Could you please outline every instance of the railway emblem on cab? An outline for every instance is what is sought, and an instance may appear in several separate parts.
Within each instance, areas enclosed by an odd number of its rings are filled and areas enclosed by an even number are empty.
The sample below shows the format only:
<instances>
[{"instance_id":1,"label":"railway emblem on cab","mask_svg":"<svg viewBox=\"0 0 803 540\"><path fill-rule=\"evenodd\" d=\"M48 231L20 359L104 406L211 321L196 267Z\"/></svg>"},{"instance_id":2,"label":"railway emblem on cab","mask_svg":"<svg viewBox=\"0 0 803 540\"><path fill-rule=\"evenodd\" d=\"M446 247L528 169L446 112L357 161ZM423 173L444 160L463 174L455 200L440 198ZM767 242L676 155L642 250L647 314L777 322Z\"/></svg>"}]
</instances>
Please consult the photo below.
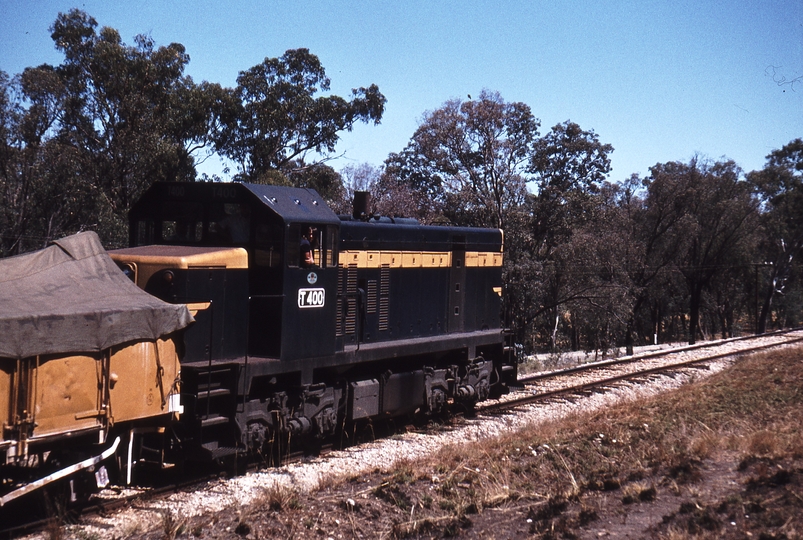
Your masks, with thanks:
<instances>
[{"instance_id":1,"label":"railway emblem on cab","mask_svg":"<svg viewBox=\"0 0 803 540\"><path fill-rule=\"evenodd\" d=\"M310 272L307 276L307 281L310 285L314 285L317 282L318 278L317 274L314 272Z\"/></svg>"},{"instance_id":2,"label":"railway emblem on cab","mask_svg":"<svg viewBox=\"0 0 803 540\"><path fill-rule=\"evenodd\" d=\"M325 289L321 288L313 288L311 289L299 289L298 294L298 308L317 308L325 306Z\"/></svg>"}]
</instances>

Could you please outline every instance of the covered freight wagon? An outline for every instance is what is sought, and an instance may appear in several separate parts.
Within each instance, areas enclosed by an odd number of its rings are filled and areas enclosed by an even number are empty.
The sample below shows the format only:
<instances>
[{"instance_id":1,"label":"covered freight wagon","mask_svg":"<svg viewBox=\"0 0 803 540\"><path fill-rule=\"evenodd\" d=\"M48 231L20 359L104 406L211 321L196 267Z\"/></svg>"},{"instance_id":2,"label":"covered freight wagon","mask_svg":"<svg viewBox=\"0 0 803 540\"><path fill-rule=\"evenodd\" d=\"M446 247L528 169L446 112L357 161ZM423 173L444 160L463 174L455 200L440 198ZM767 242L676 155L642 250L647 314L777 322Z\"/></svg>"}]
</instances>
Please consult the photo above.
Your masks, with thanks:
<instances>
[{"instance_id":1,"label":"covered freight wagon","mask_svg":"<svg viewBox=\"0 0 803 540\"><path fill-rule=\"evenodd\" d=\"M158 429L181 410L178 387L180 365L174 335L193 321L185 305L170 305L142 291L125 276L105 252L95 232L83 232L54 242L44 250L0 260L0 474L0 507L27 491L85 468L90 468L115 452L120 437L133 436L143 425Z\"/></svg>"}]
</instances>

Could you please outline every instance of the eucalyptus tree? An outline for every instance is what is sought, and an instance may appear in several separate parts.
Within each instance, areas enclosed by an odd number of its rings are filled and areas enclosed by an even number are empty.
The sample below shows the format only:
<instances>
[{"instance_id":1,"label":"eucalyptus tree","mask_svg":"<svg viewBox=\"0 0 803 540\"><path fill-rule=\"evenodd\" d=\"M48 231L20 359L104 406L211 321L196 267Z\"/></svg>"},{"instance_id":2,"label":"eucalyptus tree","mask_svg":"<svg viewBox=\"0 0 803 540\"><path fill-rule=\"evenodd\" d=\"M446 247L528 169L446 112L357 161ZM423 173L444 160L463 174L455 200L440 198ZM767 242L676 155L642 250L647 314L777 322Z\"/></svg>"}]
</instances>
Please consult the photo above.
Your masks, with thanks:
<instances>
[{"instance_id":1,"label":"eucalyptus tree","mask_svg":"<svg viewBox=\"0 0 803 540\"><path fill-rule=\"evenodd\" d=\"M287 177L291 186L314 189L320 194L331 208L341 211L347 206L347 196L341 175L330 166L325 163L314 163L308 164L301 160L296 160L291 168L287 173Z\"/></svg>"},{"instance_id":2,"label":"eucalyptus tree","mask_svg":"<svg viewBox=\"0 0 803 540\"><path fill-rule=\"evenodd\" d=\"M291 171L300 160L305 163L315 154L324 155L333 153L342 131L351 131L357 122L380 123L386 100L375 84L353 90L350 101L335 95L315 95L330 90L330 81L319 59L306 48L288 50L280 58L266 58L263 62L239 73L237 87L229 91L231 107L226 110L225 117L215 131L216 147L219 153L228 157L238 165L238 179L256 179L271 170Z\"/></svg>"},{"instance_id":3,"label":"eucalyptus tree","mask_svg":"<svg viewBox=\"0 0 803 540\"><path fill-rule=\"evenodd\" d=\"M607 183L602 184L595 198L597 203L592 218L572 231L570 240L557 246L553 258L562 271L562 294L566 299L561 303L562 321L566 331L566 342L571 344L573 350L592 350L604 353L619 343L624 332L633 306L633 288L628 276L630 242L622 228L621 209L618 203L619 185ZM557 345L556 329L553 325L552 345Z\"/></svg>"},{"instance_id":4,"label":"eucalyptus tree","mask_svg":"<svg viewBox=\"0 0 803 540\"><path fill-rule=\"evenodd\" d=\"M532 175L531 180L534 184L535 196L532 200L533 208L533 228L541 243L540 249L547 251L570 236L574 230L591 220L598 203L596 197L611 168L609 155L614 151L610 144L601 143L596 132L583 130L577 123L567 121L556 125L536 143L528 169Z\"/></svg>"},{"instance_id":5,"label":"eucalyptus tree","mask_svg":"<svg viewBox=\"0 0 803 540\"><path fill-rule=\"evenodd\" d=\"M672 268L683 276L687 288L689 316L688 343L695 343L700 327L700 310L704 292L716 280L726 278L728 269L747 264L743 256L746 252L745 246L752 241L757 228L757 203L747 182L742 181L740 168L732 161L709 162L694 158L687 164L675 162L654 165L648 180L648 208L666 208L674 222L672 234L676 253Z\"/></svg>"},{"instance_id":6,"label":"eucalyptus tree","mask_svg":"<svg viewBox=\"0 0 803 540\"><path fill-rule=\"evenodd\" d=\"M543 324L548 325L552 348L557 347L557 332L568 303L578 304L593 302L595 287L592 280L575 279L578 275L571 257L565 255L585 250L572 242L581 242L581 237L573 238L577 232L592 225L599 217L596 212L601 205L600 190L610 171L610 153L614 150L611 145L600 142L598 135L592 131L583 130L577 123L567 121L552 127L550 131L535 141L527 169L534 192L528 199L530 220L528 234L534 260L541 261L541 272L528 277L540 281L540 297L535 304L531 298L521 298L522 303L517 310L521 315L519 324L531 325L537 316L544 319ZM539 307L533 312L534 304Z\"/></svg>"},{"instance_id":7,"label":"eucalyptus tree","mask_svg":"<svg viewBox=\"0 0 803 540\"><path fill-rule=\"evenodd\" d=\"M442 216L446 210L448 195L445 190L444 180L440 172L434 168L416 139L412 138L405 148L398 153L391 153L385 161L383 171L377 184L378 203L382 200L392 212L429 221L436 216Z\"/></svg>"},{"instance_id":8,"label":"eucalyptus tree","mask_svg":"<svg viewBox=\"0 0 803 540\"><path fill-rule=\"evenodd\" d=\"M20 253L20 244L25 233L25 222L24 217L27 213L28 191L27 180L30 176L23 176L25 169L22 165L21 154L24 148L22 141L21 119L23 110L17 98L19 81L12 80L7 73L0 71L0 257Z\"/></svg>"},{"instance_id":9,"label":"eucalyptus tree","mask_svg":"<svg viewBox=\"0 0 803 540\"><path fill-rule=\"evenodd\" d=\"M79 223L70 227L94 227L107 243L120 244L126 241L127 213L131 204L155 180L192 181L195 177L195 153L210 144L208 128L214 110L212 101L223 99L219 87L208 84L199 87L183 72L190 58L182 45L175 43L158 48L151 38L141 35L134 37L135 45L125 45L116 29L106 27L98 29L96 20L83 11L74 9L66 13L60 13L51 28L51 36L57 49L64 54L64 62L56 67L42 66L34 69L41 74L53 73L57 79L52 85L32 84L25 90L34 110L41 103L58 102L56 118L44 140L52 154L47 161L52 164L50 182L63 193L85 192L91 194L92 204L83 203L78 211Z\"/></svg>"},{"instance_id":10,"label":"eucalyptus tree","mask_svg":"<svg viewBox=\"0 0 803 540\"><path fill-rule=\"evenodd\" d=\"M764 169L749 174L748 179L754 187L762 205L761 222L764 233L761 249L762 260L753 261L757 264L755 269L756 275L767 273L768 277L766 284L760 292L760 309L757 322L757 333L766 332L768 318L775 298L785 293L789 279L803 247L803 139L795 139L780 149L769 154Z\"/></svg>"},{"instance_id":11,"label":"eucalyptus tree","mask_svg":"<svg viewBox=\"0 0 803 540\"><path fill-rule=\"evenodd\" d=\"M386 162L386 172L409 185L417 192L438 198L453 222L469 225L479 225L504 228L508 211L523 204L526 196L526 173L538 135L539 120L533 116L529 106L521 102L507 103L498 93L483 90L477 99L464 102L458 99L449 100L438 109L427 113L405 149L397 154L391 154Z\"/></svg>"},{"instance_id":12,"label":"eucalyptus tree","mask_svg":"<svg viewBox=\"0 0 803 540\"><path fill-rule=\"evenodd\" d=\"M173 43L158 48L150 37L136 36L133 45L124 44L115 28L99 27L96 20L79 9L59 14L50 29L56 49L65 55L61 65L30 67L11 81L4 79L5 96L14 95L13 103L2 102L7 130L3 132L2 208L3 243L6 254L39 246L20 243L21 238L35 239L40 245L57 236L87 228L96 229L107 244L120 245L127 241L127 213L134 200L154 181L194 181L196 161L213 151L211 133L231 109L228 94L218 85L207 83L197 85L183 72L190 58L181 44Z\"/></svg>"},{"instance_id":13,"label":"eucalyptus tree","mask_svg":"<svg viewBox=\"0 0 803 540\"><path fill-rule=\"evenodd\" d=\"M609 220L618 230L623 242L621 256L627 277L628 295L632 299L626 319L624 342L627 354L632 354L637 334L645 335L653 339L658 338L660 318L657 314L663 301L661 290L671 279L671 273L679 255L684 252L688 235L685 228L689 222L684 213L676 211L674 186L667 182L656 182L650 177L643 179L633 174L629 179L617 187L615 210L608 214ZM650 313L650 325L645 324L645 312L649 308Z\"/></svg>"},{"instance_id":14,"label":"eucalyptus tree","mask_svg":"<svg viewBox=\"0 0 803 540\"><path fill-rule=\"evenodd\" d=\"M0 255L11 255L43 247L52 238L80 228L87 216L95 207L90 187L75 171L81 159L80 152L57 136L59 118L63 110L64 90L57 72L49 65L26 69L22 74L12 79L0 73Z\"/></svg>"},{"instance_id":15,"label":"eucalyptus tree","mask_svg":"<svg viewBox=\"0 0 803 540\"><path fill-rule=\"evenodd\" d=\"M431 215L441 213L450 223L497 227L505 229L505 315L517 332L517 339L529 347L543 338L555 342L560 317L568 302L592 301L593 285L572 278L570 258L572 231L588 223L593 216L600 185L610 170L609 155L613 148L600 142L596 134L568 121L555 127L542 138L539 133L540 123L526 103L504 101L498 93L484 90L477 99L466 101L452 99L436 110L427 112L408 144L401 152L389 155L380 184L419 198L422 214ZM532 325L547 314L551 325L546 334Z\"/></svg>"}]
</instances>

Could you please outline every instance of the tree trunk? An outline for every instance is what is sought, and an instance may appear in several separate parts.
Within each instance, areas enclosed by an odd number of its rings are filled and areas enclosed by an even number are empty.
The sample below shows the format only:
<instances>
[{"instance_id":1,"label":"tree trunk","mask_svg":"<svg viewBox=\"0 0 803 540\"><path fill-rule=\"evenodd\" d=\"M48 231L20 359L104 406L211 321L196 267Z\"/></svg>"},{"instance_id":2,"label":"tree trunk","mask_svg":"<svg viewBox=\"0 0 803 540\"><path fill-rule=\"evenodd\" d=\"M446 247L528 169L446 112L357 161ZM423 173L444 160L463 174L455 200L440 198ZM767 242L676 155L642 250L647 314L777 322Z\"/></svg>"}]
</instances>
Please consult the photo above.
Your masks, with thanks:
<instances>
[{"instance_id":1,"label":"tree trunk","mask_svg":"<svg viewBox=\"0 0 803 540\"><path fill-rule=\"evenodd\" d=\"M756 334L762 334L766 332L767 323L772 303L772 299L774 295L774 281L769 288L769 292L764 297L758 321L758 326Z\"/></svg>"},{"instance_id":2,"label":"tree trunk","mask_svg":"<svg viewBox=\"0 0 803 540\"><path fill-rule=\"evenodd\" d=\"M634 353L634 336L633 338L635 324L636 314L643 302L643 297L639 296L634 303L627 323L625 339L626 354L632 356Z\"/></svg>"},{"instance_id":3,"label":"tree trunk","mask_svg":"<svg viewBox=\"0 0 803 540\"><path fill-rule=\"evenodd\" d=\"M699 321L701 296L701 287L694 283L690 288L691 292L690 303L689 330L689 344L692 345L696 343L696 338L699 327Z\"/></svg>"},{"instance_id":4,"label":"tree trunk","mask_svg":"<svg viewBox=\"0 0 803 540\"><path fill-rule=\"evenodd\" d=\"M556 307L555 311L555 321L551 337L551 343L553 351L557 349L556 337L559 325L559 313Z\"/></svg>"},{"instance_id":5,"label":"tree trunk","mask_svg":"<svg viewBox=\"0 0 803 540\"><path fill-rule=\"evenodd\" d=\"M633 335L632 320L628 322L626 330L625 341L626 351L626 355L631 356L634 354L634 342Z\"/></svg>"}]
</instances>

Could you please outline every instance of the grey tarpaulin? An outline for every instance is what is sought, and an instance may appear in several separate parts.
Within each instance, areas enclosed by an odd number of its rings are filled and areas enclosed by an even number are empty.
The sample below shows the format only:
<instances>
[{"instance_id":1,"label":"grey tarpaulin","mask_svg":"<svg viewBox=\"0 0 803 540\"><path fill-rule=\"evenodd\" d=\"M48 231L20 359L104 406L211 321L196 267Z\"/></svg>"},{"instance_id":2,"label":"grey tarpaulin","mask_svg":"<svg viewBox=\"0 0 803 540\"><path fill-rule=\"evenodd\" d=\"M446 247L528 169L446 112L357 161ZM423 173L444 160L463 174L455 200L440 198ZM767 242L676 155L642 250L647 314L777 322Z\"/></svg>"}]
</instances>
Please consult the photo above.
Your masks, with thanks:
<instances>
[{"instance_id":1,"label":"grey tarpaulin","mask_svg":"<svg viewBox=\"0 0 803 540\"><path fill-rule=\"evenodd\" d=\"M53 353L71 353L101 351L116 345L137 340L153 340L185 327L194 320L185 306L166 303L142 291L122 273L105 251L95 232L84 232L58 240L43 250L0 260L0 358L22 358Z\"/></svg>"}]
</instances>

